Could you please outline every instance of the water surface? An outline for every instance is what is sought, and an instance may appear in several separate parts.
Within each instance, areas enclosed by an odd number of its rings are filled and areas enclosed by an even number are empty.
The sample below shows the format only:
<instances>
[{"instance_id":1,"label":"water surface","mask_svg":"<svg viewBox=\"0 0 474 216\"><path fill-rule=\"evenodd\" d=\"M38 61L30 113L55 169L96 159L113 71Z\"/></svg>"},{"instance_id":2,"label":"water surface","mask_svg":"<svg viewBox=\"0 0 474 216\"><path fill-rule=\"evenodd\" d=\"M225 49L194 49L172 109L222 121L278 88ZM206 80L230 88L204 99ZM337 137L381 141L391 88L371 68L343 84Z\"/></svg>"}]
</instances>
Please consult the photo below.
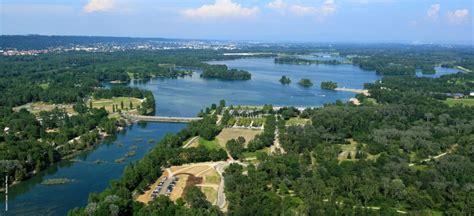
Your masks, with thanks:
<instances>
[{"instance_id":1,"label":"water surface","mask_svg":"<svg viewBox=\"0 0 474 216\"><path fill-rule=\"evenodd\" d=\"M247 70L252 73L252 79L247 81L222 81L214 79L201 79L198 72L191 77L172 79L155 79L144 82L136 81L128 85L150 90L155 95L157 115L174 116L195 116L197 112L213 103L217 103L222 99L226 100L227 104L242 105L261 105L265 104L301 106L318 106L338 100L347 100L355 95L354 93L323 90L319 88L321 81L336 81L340 87L355 88L363 88L364 83L372 82L381 78L373 71L363 71L359 67L351 65L296 65L274 64L273 58L250 58L244 59L209 62L213 64L225 64L232 68ZM9 215L65 215L69 209L79 206L86 206L89 193L103 191L112 179L116 179L121 176L126 164L139 159L161 139L167 133L175 133L184 128L186 124L154 123L149 123L143 127L136 125L128 129L123 133L118 135L115 141L105 142L91 151L86 152L76 157L74 161L62 161L50 167L34 177L15 186L10 189ZM71 184L48 186L40 184L44 179L65 178L74 179ZM136 148L136 155L127 159L124 163L118 164L113 161L124 156L132 148ZM314 86L310 88L303 88L296 84L301 78L307 78L313 80ZM456 72L455 69L437 68L437 74L424 76L433 77ZM279 79L284 75L288 77L293 81L289 86L279 84ZM5 215L4 208L4 198L0 202L0 215ZM95 160L105 160L105 164L95 164ZM153 145L149 143L149 139L154 139Z\"/></svg>"},{"instance_id":2,"label":"water surface","mask_svg":"<svg viewBox=\"0 0 474 216\"><path fill-rule=\"evenodd\" d=\"M153 148L157 141L161 139L168 133L176 133L182 129L187 125L183 124L161 123L149 123L145 126L134 125L122 133L117 135L115 140L111 141L105 141L93 150L83 153L71 160L64 160L50 167L29 179L9 189L9 209L8 214L4 214L5 203L2 196L0 215L66 215L68 210L80 206L86 206L88 195L92 192L102 192L108 185L110 180L120 178L126 165L143 157L146 152ZM44 180L53 178L65 178L72 179L73 182L62 185L44 185L40 183ZM128 158L122 163L116 163L115 160L124 156L127 152L132 150L136 151L136 155ZM95 164L98 159L106 162L102 164ZM156 140L150 144L149 140Z\"/></svg>"}]
</instances>

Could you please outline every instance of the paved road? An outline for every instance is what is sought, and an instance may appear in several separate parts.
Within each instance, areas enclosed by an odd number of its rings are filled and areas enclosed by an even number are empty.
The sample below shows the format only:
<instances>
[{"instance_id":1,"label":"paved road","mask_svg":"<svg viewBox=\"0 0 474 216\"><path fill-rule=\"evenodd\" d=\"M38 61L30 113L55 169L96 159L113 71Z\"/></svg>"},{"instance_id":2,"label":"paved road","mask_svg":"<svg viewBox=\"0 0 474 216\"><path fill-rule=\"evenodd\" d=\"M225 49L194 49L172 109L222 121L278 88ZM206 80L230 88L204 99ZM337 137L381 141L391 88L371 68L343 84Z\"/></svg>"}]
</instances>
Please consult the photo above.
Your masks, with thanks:
<instances>
[{"instance_id":1,"label":"paved road","mask_svg":"<svg viewBox=\"0 0 474 216\"><path fill-rule=\"evenodd\" d=\"M217 206L221 209L223 209L225 207L226 203L226 199L224 191L224 188L225 184L223 175L225 168L230 164L226 162L221 162L214 166L214 167L218 173L220 175L221 179L218 189L217 204Z\"/></svg>"}]
</instances>

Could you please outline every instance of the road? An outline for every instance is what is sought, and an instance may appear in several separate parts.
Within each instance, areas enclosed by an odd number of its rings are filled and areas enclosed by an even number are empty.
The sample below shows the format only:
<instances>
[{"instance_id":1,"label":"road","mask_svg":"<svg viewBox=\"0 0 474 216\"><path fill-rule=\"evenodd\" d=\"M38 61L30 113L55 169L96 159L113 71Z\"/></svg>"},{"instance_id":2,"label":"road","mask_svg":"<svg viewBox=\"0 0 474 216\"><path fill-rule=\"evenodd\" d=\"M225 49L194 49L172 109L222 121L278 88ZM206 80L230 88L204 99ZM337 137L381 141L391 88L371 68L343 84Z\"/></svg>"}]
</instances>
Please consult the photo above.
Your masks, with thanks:
<instances>
[{"instance_id":1,"label":"road","mask_svg":"<svg viewBox=\"0 0 474 216\"><path fill-rule=\"evenodd\" d=\"M196 136L194 137L185 144L182 148L188 148L188 146L192 144L195 140L199 138L199 136Z\"/></svg>"},{"instance_id":2,"label":"road","mask_svg":"<svg viewBox=\"0 0 474 216\"><path fill-rule=\"evenodd\" d=\"M225 207L226 203L226 199L225 195L224 190L225 183L223 175L225 168L230 164L227 162L221 162L217 164L214 167L220 176L221 180L218 188L217 205L220 209L223 209Z\"/></svg>"},{"instance_id":3,"label":"road","mask_svg":"<svg viewBox=\"0 0 474 216\"><path fill-rule=\"evenodd\" d=\"M418 162L417 163L420 163L427 162L433 159L436 160L437 160L442 157L443 157L448 154L452 152L457 146L457 144L456 144L452 146L451 145L450 149L445 152L435 156L431 156ZM412 163L409 164L410 167L416 165L416 163Z\"/></svg>"}]
</instances>

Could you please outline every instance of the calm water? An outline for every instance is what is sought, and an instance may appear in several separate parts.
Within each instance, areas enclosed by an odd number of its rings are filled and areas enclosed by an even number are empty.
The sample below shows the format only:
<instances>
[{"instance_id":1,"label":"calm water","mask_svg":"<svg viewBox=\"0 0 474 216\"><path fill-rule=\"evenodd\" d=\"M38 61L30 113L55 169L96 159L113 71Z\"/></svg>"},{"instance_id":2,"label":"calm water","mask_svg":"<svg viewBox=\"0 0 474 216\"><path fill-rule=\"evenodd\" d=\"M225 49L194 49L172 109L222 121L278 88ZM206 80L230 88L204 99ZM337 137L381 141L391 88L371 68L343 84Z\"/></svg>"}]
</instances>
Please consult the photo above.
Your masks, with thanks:
<instances>
[{"instance_id":1,"label":"calm water","mask_svg":"<svg viewBox=\"0 0 474 216\"><path fill-rule=\"evenodd\" d=\"M198 111L213 103L217 103L221 99L225 99L228 104L259 105L266 104L304 106L317 106L334 101L338 99L349 100L355 93L320 90L320 81L337 81L341 87L356 88L362 88L364 83L371 82L381 78L373 72L360 70L358 67L350 65L278 65L273 63L273 59L264 58L262 59L245 59L209 62L215 64L225 64L232 68L248 70L252 73L252 80L246 81L221 81L213 79L201 79L198 72L191 77L175 79L157 79L146 82L134 82L129 85L150 90L154 93L157 107L157 115L176 116L195 116ZM65 215L69 209L79 206L86 206L89 192L100 192L106 188L110 180L119 178L127 164L141 158L147 152L167 133L174 133L184 128L185 124L155 123L150 123L143 127L135 125L116 137L114 141L105 142L92 151L80 155L73 161L63 161L51 167L30 179L15 186L10 189L9 215ZM71 184L48 186L40 184L44 179L65 178L74 179ZM303 88L295 84L302 78L310 78L315 85L310 88ZM136 155L127 159L123 164L114 163L116 159L123 157L132 148L136 148ZM292 84L288 86L280 85L279 80L283 74L291 78ZM437 68L438 73L430 76L438 76L456 72L456 70L441 68ZM0 215L5 215L3 196L0 200ZM96 159L106 161L104 164L95 164ZM155 140L152 144L148 142L151 138Z\"/></svg>"},{"instance_id":2,"label":"calm water","mask_svg":"<svg viewBox=\"0 0 474 216\"><path fill-rule=\"evenodd\" d=\"M363 71L359 67L351 65L294 65L274 64L273 58L251 58L234 60L208 62L214 64L225 64L232 68L247 70L252 73L252 79L247 81L222 81L214 79L201 79L198 72L191 77L175 79L156 79L145 82L133 82L131 86L147 89L155 94L157 115L170 116L195 116L197 112L213 103L218 103L220 99L225 99L228 104L255 105L272 104L276 105L309 106L317 106L336 101L338 99L346 101L356 94L348 92L339 92L320 89L320 82L325 81L336 81L340 87L355 88L363 88L364 83L373 82L381 78L372 71ZM310 78L315 85L310 88L302 88L296 83L303 78ZM284 75L291 78L292 82L289 86L281 85L278 80ZM435 76L452 73L457 70L437 68L438 72Z\"/></svg>"},{"instance_id":3,"label":"calm water","mask_svg":"<svg viewBox=\"0 0 474 216\"><path fill-rule=\"evenodd\" d=\"M9 208L8 215L66 215L69 209L79 206L86 206L89 192L99 192L105 189L108 185L110 180L120 178L126 165L141 158L162 138L168 133L175 133L185 127L185 124L159 123L149 123L144 127L136 125L129 128L123 133L117 135L115 141L109 141L97 147L93 151L85 152L74 159L74 161L64 160L50 167L34 177L11 188L9 192ZM70 184L56 185L49 186L40 184L43 180L53 178L66 178L74 180ZM113 162L117 159L121 158L129 151L136 148L136 156L127 158L125 162L120 164ZM1 210L0 215L7 215L4 211L4 201L2 196ZM97 160L107 161L102 164L93 163ZM150 138L156 141L152 143L149 143Z\"/></svg>"}]
</instances>

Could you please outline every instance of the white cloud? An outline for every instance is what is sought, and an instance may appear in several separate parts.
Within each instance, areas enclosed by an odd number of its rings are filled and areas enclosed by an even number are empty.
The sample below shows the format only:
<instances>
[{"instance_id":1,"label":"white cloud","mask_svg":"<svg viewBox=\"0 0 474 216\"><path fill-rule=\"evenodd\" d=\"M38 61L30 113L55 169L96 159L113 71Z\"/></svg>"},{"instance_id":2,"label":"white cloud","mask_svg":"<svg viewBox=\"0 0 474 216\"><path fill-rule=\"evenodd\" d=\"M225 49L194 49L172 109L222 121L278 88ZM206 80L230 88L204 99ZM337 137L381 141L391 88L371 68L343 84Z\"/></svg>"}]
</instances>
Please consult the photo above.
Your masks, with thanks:
<instances>
[{"instance_id":1,"label":"white cloud","mask_svg":"<svg viewBox=\"0 0 474 216\"><path fill-rule=\"evenodd\" d=\"M268 3L267 6L268 8L278 10L284 9L288 6L287 5L283 0L275 0L275 1Z\"/></svg>"},{"instance_id":2,"label":"white cloud","mask_svg":"<svg viewBox=\"0 0 474 216\"><path fill-rule=\"evenodd\" d=\"M440 8L440 4L433 4L433 6L432 4L428 10L427 9L426 16L429 18L434 20L438 19Z\"/></svg>"},{"instance_id":3,"label":"white cloud","mask_svg":"<svg viewBox=\"0 0 474 216\"><path fill-rule=\"evenodd\" d=\"M182 11L183 15L189 18L199 18L204 19L209 18L240 17L251 17L256 15L260 12L258 7L246 8L241 6L240 4L234 3L230 0L216 0L214 4L210 5L204 5L198 8L194 9L189 9Z\"/></svg>"},{"instance_id":4,"label":"white cloud","mask_svg":"<svg viewBox=\"0 0 474 216\"><path fill-rule=\"evenodd\" d=\"M266 6L269 8L280 11L286 10L296 15L301 15L299 16L308 15L314 15L319 17L320 18L330 15L336 12L336 6L334 2L334 0L325 0L325 2L320 6L307 6L296 4L291 4L291 5L286 3L282 0L276 0L270 3Z\"/></svg>"},{"instance_id":5,"label":"white cloud","mask_svg":"<svg viewBox=\"0 0 474 216\"><path fill-rule=\"evenodd\" d=\"M458 24L463 22L468 19L469 14L469 10L467 9L459 9L454 11L448 11L447 14L448 21L452 23Z\"/></svg>"},{"instance_id":6,"label":"white cloud","mask_svg":"<svg viewBox=\"0 0 474 216\"><path fill-rule=\"evenodd\" d=\"M89 0L89 2L83 7L84 11L88 13L99 12L103 12L110 11L116 8L116 4L115 0Z\"/></svg>"}]
</instances>

